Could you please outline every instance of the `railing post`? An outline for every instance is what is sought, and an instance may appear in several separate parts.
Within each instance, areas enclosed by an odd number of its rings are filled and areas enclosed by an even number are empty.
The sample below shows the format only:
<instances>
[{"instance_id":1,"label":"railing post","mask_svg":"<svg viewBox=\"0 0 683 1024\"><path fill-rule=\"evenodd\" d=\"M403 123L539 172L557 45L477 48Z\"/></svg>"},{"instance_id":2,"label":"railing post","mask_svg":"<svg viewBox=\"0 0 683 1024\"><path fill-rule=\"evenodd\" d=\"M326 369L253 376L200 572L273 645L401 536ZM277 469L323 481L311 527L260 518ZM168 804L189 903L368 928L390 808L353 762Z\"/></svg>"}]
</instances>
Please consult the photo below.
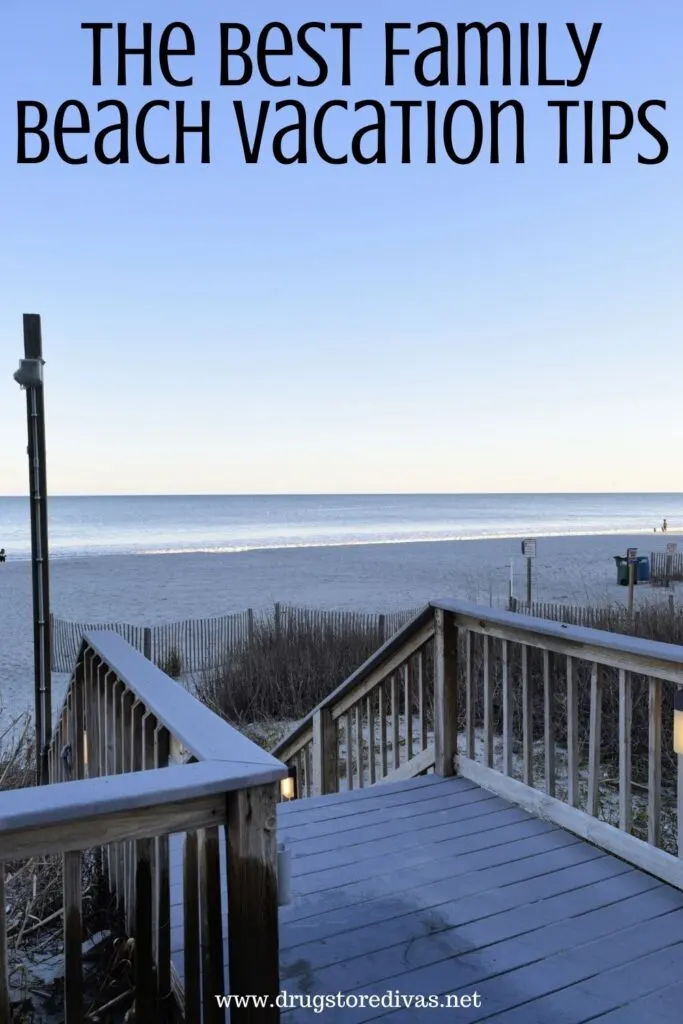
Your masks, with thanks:
<instances>
[{"instance_id":1,"label":"railing post","mask_svg":"<svg viewBox=\"0 0 683 1024\"><path fill-rule=\"evenodd\" d=\"M336 792L338 788L338 758L336 726L331 713L328 708L319 708L314 712L313 723L313 770L315 795L325 795Z\"/></svg>"},{"instance_id":2,"label":"railing post","mask_svg":"<svg viewBox=\"0 0 683 1024\"><path fill-rule=\"evenodd\" d=\"M434 717L435 754L435 774L448 778L456 773L454 762L457 751L457 729L458 725L457 704L457 631L453 615L436 608L435 615Z\"/></svg>"},{"instance_id":3,"label":"railing post","mask_svg":"<svg viewBox=\"0 0 683 1024\"><path fill-rule=\"evenodd\" d=\"M270 784L227 794L227 866L229 966L230 994L243 996L255 993L270 997L270 1008L247 1007L233 1012L232 1016L242 1024L279 1024L280 1012L275 1004L279 991L278 900L276 817L276 785Z\"/></svg>"}]
</instances>

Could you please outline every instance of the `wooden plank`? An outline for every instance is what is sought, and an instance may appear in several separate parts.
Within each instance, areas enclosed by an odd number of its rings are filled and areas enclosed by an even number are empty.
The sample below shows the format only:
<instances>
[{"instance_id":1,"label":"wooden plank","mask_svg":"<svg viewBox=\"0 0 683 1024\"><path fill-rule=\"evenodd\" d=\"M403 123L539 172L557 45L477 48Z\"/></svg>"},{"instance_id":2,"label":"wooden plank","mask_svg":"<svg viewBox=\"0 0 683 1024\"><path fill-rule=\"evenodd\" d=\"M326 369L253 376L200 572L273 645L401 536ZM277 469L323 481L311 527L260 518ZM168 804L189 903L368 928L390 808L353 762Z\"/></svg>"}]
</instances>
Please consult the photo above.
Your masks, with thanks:
<instances>
[{"instance_id":1,"label":"wooden plank","mask_svg":"<svg viewBox=\"0 0 683 1024\"><path fill-rule=\"evenodd\" d=\"M549 651L543 651L544 708L545 786L546 792L551 796L555 795L556 776L555 757L555 741L553 723L553 697L552 678L550 668L550 655Z\"/></svg>"},{"instance_id":2,"label":"wooden plank","mask_svg":"<svg viewBox=\"0 0 683 1024\"><path fill-rule=\"evenodd\" d=\"M589 738L589 767L588 790L586 812L593 817L597 817L600 805L601 734L602 687L599 667L595 662L591 668L590 715Z\"/></svg>"},{"instance_id":3,"label":"wooden plank","mask_svg":"<svg viewBox=\"0 0 683 1024\"><path fill-rule=\"evenodd\" d=\"M202 967L201 976L202 984L203 1024L218 1024L225 1021L225 1010L218 1006L215 996L223 992L224 980L223 936L220 893L221 889L219 843L219 829L214 828L200 832L198 838L200 923ZM240 1013L231 1013L231 1017L239 1021ZM229 955L232 961L232 948Z\"/></svg>"},{"instance_id":4,"label":"wooden plank","mask_svg":"<svg viewBox=\"0 0 683 1024\"><path fill-rule=\"evenodd\" d=\"M567 801L571 807L578 807L579 797L578 781L579 777L578 699L576 665L573 657L567 657L566 662L567 684L567 746L568 768L568 786Z\"/></svg>"},{"instance_id":5,"label":"wooden plank","mask_svg":"<svg viewBox=\"0 0 683 1024\"><path fill-rule=\"evenodd\" d=\"M183 858L183 932L184 976L183 980L185 1009L185 1018L189 1021L201 1021L201 963L199 885L198 838L197 832L187 832L184 839ZM221 982L220 992L223 986Z\"/></svg>"},{"instance_id":6,"label":"wooden plank","mask_svg":"<svg viewBox=\"0 0 683 1024\"><path fill-rule=\"evenodd\" d=\"M81 873L82 856L80 852L75 851L63 854L64 930L64 975L65 995L64 999L66 1024L82 1024L84 1012L83 999L83 969L82 954L83 932L82 908Z\"/></svg>"},{"instance_id":7,"label":"wooden plank","mask_svg":"<svg viewBox=\"0 0 683 1024\"><path fill-rule=\"evenodd\" d=\"M409 779L421 774L434 766L435 762L435 755L434 746L433 744L424 750L418 753L409 761L404 761L397 770L396 768L384 778L375 783L376 786L397 782L405 779Z\"/></svg>"},{"instance_id":8,"label":"wooden plank","mask_svg":"<svg viewBox=\"0 0 683 1024\"><path fill-rule=\"evenodd\" d=\"M648 763L648 841L652 846L660 847L662 836L661 803L662 718L662 685L660 680L655 678L649 678L648 708L649 728L648 748L649 752Z\"/></svg>"},{"instance_id":9,"label":"wooden plank","mask_svg":"<svg viewBox=\"0 0 683 1024\"><path fill-rule=\"evenodd\" d=\"M545 794L524 785L476 762L460 757L459 762L460 774L545 820L554 822L569 831L608 852L678 888L683 890L683 861L632 836L611 825Z\"/></svg>"},{"instance_id":10,"label":"wooden plank","mask_svg":"<svg viewBox=\"0 0 683 1024\"><path fill-rule=\"evenodd\" d=\"M507 641L501 641L502 673L503 717L503 769L506 775L512 776L513 758L513 728L511 683L509 669L509 654Z\"/></svg>"},{"instance_id":11,"label":"wooden plank","mask_svg":"<svg viewBox=\"0 0 683 1024\"><path fill-rule=\"evenodd\" d=\"M457 753L457 732L458 724L457 701L457 632L453 617L439 610L435 615L435 644L434 663L435 667L434 696L435 770L437 775L444 777L452 776L455 772L454 759Z\"/></svg>"},{"instance_id":12,"label":"wooden plank","mask_svg":"<svg viewBox=\"0 0 683 1024\"><path fill-rule=\"evenodd\" d=\"M632 830L633 817L632 790L632 684L631 675L624 670L619 670L619 820L620 828L629 834Z\"/></svg>"},{"instance_id":13,"label":"wooden plank","mask_svg":"<svg viewBox=\"0 0 683 1024\"><path fill-rule=\"evenodd\" d=\"M279 972L277 857L276 824L276 794L273 786L264 786L228 795L227 840L229 963L230 992L239 995L258 993L269 997L274 1005L280 990ZM241 1011L238 1020L250 1024L277 1024L280 1011L273 1006L269 1008L248 1008Z\"/></svg>"}]
</instances>

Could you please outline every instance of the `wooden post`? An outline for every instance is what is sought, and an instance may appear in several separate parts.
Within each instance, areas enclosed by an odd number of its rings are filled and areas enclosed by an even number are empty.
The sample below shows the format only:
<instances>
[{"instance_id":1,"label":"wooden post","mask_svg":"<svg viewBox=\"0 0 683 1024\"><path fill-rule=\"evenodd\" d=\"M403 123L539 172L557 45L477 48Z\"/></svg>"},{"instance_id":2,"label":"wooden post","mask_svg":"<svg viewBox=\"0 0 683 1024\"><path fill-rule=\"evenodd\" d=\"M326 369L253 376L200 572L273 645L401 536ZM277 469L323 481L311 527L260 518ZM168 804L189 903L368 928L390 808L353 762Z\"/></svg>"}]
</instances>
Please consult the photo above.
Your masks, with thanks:
<instances>
[{"instance_id":1,"label":"wooden post","mask_svg":"<svg viewBox=\"0 0 683 1024\"><path fill-rule=\"evenodd\" d=\"M530 614L532 599L532 559L529 557L526 558L526 572L527 594L527 600L528 610Z\"/></svg>"},{"instance_id":2,"label":"wooden post","mask_svg":"<svg viewBox=\"0 0 683 1024\"><path fill-rule=\"evenodd\" d=\"M247 613L248 617L248 643L250 650L253 646L254 640L254 614L253 609L249 608Z\"/></svg>"},{"instance_id":3,"label":"wooden post","mask_svg":"<svg viewBox=\"0 0 683 1024\"><path fill-rule=\"evenodd\" d=\"M338 787L337 754L338 750L336 725L328 708L319 708L314 712L313 721L313 759L314 789L315 795L325 795L337 792Z\"/></svg>"},{"instance_id":4,"label":"wooden post","mask_svg":"<svg viewBox=\"0 0 683 1024\"><path fill-rule=\"evenodd\" d=\"M274 608L274 621L275 637L276 643L279 643L281 635L281 607L279 603L275 603Z\"/></svg>"},{"instance_id":5,"label":"wooden post","mask_svg":"<svg viewBox=\"0 0 683 1024\"><path fill-rule=\"evenodd\" d=\"M380 647L386 642L386 615L381 614L378 621L379 635Z\"/></svg>"},{"instance_id":6,"label":"wooden post","mask_svg":"<svg viewBox=\"0 0 683 1024\"><path fill-rule=\"evenodd\" d=\"M228 917L230 994L242 995L256 993L269 996L273 1005L279 994L278 899L276 821L276 785L271 784L228 794L227 802L227 831ZM250 1007L232 1010L232 1020L241 1024L279 1024L280 1010L274 1006L266 1008Z\"/></svg>"},{"instance_id":7,"label":"wooden post","mask_svg":"<svg viewBox=\"0 0 683 1024\"><path fill-rule=\"evenodd\" d=\"M143 634L143 652L144 657L151 661L153 660L152 655L152 631L150 627L144 627Z\"/></svg>"},{"instance_id":8,"label":"wooden post","mask_svg":"<svg viewBox=\"0 0 683 1024\"><path fill-rule=\"evenodd\" d=\"M635 571L635 565L630 561L628 568L629 577L628 580L628 613L630 617L633 613L634 599Z\"/></svg>"},{"instance_id":9,"label":"wooden post","mask_svg":"<svg viewBox=\"0 0 683 1024\"><path fill-rule=\"evenodd\" d=\"M453 615L438 608L435 612L434 693L435 774L444 777L451 777L456 773L454 759L457 754L457 631Z\"/></svg>"},{"instance_id":10,"label":"wooden post","mask_svg":"<svg viewBox=\"0 0 683 1024\"><path fill-rule=\"evenodd\" d=\"M198 839L197 832L189 832L185 834L183 864L183 918L184 940L184 982L185 1016L186 1021L201 1021L201 989L200 926L198 857Z\"/></svg>"}]
</instances>

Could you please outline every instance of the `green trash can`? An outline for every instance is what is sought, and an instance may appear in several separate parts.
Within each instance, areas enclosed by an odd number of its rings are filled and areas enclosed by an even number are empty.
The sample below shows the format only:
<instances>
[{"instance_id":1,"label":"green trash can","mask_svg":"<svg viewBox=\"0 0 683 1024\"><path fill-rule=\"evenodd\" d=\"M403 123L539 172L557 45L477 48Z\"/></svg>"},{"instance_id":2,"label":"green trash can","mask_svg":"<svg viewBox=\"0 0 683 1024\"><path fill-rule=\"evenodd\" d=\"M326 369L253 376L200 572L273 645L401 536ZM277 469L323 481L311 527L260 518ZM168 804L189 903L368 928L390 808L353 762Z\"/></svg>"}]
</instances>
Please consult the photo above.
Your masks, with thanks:
<instances>
[{"instance_id":1,"label":"green trash can","mask_svg":"<svg viewBox=\"0 0 683 1024\"><path fill-rule=\"evenodd\" d=\"M623 556L613 556L617 567L617 584L619 585L628 586L629 582L629 566L627 557Z\"/></svg>"}]
</instances>

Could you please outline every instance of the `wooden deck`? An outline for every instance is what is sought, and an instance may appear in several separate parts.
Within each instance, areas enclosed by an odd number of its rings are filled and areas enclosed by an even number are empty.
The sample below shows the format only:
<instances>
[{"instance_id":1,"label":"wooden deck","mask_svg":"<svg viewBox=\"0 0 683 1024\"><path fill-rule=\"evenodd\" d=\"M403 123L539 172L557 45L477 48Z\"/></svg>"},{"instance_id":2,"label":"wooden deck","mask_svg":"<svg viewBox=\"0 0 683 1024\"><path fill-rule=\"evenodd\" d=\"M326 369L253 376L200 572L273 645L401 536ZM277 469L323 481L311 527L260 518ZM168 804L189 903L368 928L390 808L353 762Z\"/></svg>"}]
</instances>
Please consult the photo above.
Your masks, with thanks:
<instances>
[{"instance_id":1,"label":"wooden deck","mask_svg":"<svg viewBox=\"0 0 683 1024\"><path fill-rule=\"evenodd\" d=\"M481 1006L458 1011L433 1009L327 1008L322 1015L301 1007L282 1013L287 1024L320 1019L348 1024L382 1018L396 1024L443 1018L516 1024L579 1024L598 1020L603 1024L680 1024L683 988L683 894L550 823L538 819L464 779L445 779L430 775L400 783L290 803L279 807L279 837L291 849L293 901L280 912L281 988L291 995L334 994L382 996L396 990L405 996L479 995ZM172 942L174 966L182 978L182 844L178 836L171 843Z\"/></svg>"}]
</instances>

